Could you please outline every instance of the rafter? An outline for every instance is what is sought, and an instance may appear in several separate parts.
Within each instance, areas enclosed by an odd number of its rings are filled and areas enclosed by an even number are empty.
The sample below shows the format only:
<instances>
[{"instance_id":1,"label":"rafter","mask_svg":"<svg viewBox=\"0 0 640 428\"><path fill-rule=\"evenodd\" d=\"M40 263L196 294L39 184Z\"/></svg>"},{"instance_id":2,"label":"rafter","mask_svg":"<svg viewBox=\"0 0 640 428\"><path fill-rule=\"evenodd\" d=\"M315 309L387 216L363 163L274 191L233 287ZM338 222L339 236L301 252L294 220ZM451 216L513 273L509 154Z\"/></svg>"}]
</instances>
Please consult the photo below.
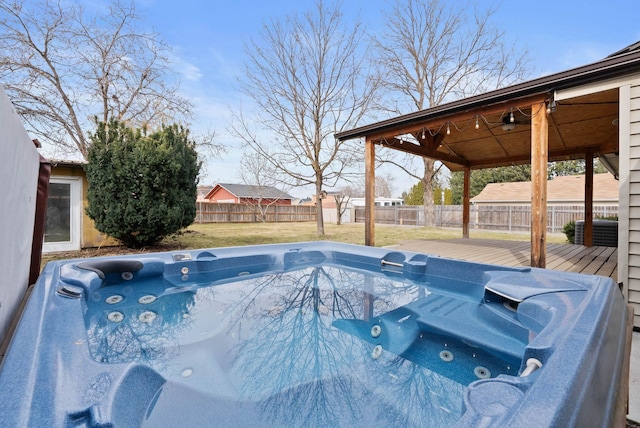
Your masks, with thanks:
<instances>
[{"instance_id":1,"label":"rafter","mask_svg":"<svg viewBox=\"0 0 640 428\"><path fill-rule=\"evenodd\" d=\"M396 138L392 138L388 139L375 141L375 143L385 147L387 147L404 152L426 157L445 162L453 163L459 165L465 166L469 165L468 160L458 156L449 154L436 150L432 150L428 145L422 146Z\"/></svg>"}]
</instances>

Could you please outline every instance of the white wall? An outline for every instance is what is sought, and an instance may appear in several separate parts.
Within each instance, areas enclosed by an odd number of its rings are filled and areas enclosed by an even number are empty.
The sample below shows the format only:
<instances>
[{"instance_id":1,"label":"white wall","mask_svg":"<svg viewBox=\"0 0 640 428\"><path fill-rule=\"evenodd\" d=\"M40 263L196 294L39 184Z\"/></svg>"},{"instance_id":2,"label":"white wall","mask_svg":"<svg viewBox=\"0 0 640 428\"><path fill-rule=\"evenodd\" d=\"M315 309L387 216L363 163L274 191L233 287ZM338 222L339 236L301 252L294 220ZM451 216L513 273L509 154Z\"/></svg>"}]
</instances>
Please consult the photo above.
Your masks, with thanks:
<instances>
[{"instance_id":1,"label":"white wall","mask_svg":"<svg viewBox=\"0 0 640 428\"><path fill-rule=\"evenodd\" d=\"M620 88L620 112L619 122L620 144L620 183L621 187L620 206L619 266L619 281L624 281L624 290L627 294L629 304L635 308L634 327L640 327L640 82L635 82Z\"/></svg>"},{"instance_id":2,"label":"white wall","mask_svg":"<svg viewBox=\"0 0 640 428\"><path fill-rule=\"evenodd\" d=\"M323 208L323 222L328 223L337 224L337 208ZM352 209L347 208L341 217L341 224L353 222L352 215Z\"/></svg>"},{"instance_id":3,"label":"white wall","mask_svg":"<svg viewBox=\"0 0 640 428\"><path fill-rule=\"evenodd\" d=\"M0 343L4 338L11 321L28 286L30 260L35 213L39 167L39 154L22 124L3 88L0 85L0 163L0 201L0 278Z\"/></svg>"}]
</instances>

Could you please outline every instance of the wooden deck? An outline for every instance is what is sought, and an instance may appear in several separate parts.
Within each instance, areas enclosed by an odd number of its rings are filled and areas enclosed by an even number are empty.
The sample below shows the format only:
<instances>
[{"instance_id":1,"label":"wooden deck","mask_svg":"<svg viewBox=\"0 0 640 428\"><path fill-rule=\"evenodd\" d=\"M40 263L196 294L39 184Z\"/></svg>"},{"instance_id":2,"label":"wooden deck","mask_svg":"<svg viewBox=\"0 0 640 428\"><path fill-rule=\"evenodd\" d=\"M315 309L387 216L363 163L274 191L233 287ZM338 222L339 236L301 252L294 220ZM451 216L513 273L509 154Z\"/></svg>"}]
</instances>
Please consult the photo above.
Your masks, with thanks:
<instances>
[{"instance_id":1,"label":"wooden deck","mask_svg":"<svg viewBox=\"0 0 640 428\"><path fill-rule=\"evenodd\" d=\"M411 251L476 262L508 266L530 266L531 247L529 242L480 239L466 239L461 238L446 240L427 240L423 239L403 241L394 248ZM611 247L590 247L568 244L547 244L546 269L598 275L610 277L617 283L617 248Z\"/></svg>"}]
</instances>

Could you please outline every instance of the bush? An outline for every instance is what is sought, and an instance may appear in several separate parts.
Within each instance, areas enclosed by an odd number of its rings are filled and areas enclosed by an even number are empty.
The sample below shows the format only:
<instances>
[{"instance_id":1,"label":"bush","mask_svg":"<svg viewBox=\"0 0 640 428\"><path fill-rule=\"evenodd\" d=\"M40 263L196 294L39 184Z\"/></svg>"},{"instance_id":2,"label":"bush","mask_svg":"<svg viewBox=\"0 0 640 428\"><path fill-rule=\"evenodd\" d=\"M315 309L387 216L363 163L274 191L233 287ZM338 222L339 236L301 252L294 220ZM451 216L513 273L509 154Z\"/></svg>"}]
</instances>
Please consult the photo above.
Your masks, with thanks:
<instances>
[{"instance_id":1,"label":"bush","mask_svg":"<svg viewBox=\"0 0 640 428\"><path fill-rule=\"evenodd\" d=\"M576 223L573 219L567 223L563 226L563 231L567 237L567 239L570 243L575 244L575 231Z\"/></svg>"},{"instance_id":2,"label":"bush","mask_svg":"<svg viewBox=\"0 0 640 428\"><path fill-rule=\"evenodd\" d=\"M93 219L98 230L119 240L128 247L138 247L150 245L192 223L196 213L197 179L200 167L195 148L195 143L189 140L188 130L178 125L163 126L161 130L149 135L143 130L129 128L116 120L112 120L107 124L98 122L96 133L90 136L92 144L88 152L88 163L85 168L89 185L87 191L88 207L86 211L89 217Z\"/></svg>"}]
</instances>

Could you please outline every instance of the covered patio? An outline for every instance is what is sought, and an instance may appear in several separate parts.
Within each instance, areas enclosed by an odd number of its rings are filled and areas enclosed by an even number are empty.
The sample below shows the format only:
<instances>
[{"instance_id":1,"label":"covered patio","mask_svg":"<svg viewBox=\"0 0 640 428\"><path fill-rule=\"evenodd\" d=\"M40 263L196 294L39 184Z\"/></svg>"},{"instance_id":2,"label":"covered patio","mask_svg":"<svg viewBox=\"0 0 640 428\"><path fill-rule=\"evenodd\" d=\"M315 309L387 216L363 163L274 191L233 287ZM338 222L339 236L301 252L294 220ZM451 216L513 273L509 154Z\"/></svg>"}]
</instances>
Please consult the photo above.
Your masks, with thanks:
<instances>
[{"instance_id":1,"label":"covered patio","mask_svg":"<svg viewBox=\"0 0 640 428\"><path fill-rule=\"evenodd\" d=\"M589 247L592 242L593 159L597 157L617 178L618 170L620 101L618 77L640 69L640 51L634 48L621 51L596 63L519 84L336 134L336 138L343 140L360 138L364 140L366 187L365 224L365 241L367 245L375 245L374 209L375 186L375 150L391 149L437 160L445 164L450 170L464 172L463 222L462 237L469 238L469 184L472 170L508 165L531 164L531 195L532 215L529 266L547 268L546 230L547 226L547 163L551 161L578 159L586 159L584 244ZM594 91L592 87L596 82L598 89Z\"/></svg>"}]
</instances>

